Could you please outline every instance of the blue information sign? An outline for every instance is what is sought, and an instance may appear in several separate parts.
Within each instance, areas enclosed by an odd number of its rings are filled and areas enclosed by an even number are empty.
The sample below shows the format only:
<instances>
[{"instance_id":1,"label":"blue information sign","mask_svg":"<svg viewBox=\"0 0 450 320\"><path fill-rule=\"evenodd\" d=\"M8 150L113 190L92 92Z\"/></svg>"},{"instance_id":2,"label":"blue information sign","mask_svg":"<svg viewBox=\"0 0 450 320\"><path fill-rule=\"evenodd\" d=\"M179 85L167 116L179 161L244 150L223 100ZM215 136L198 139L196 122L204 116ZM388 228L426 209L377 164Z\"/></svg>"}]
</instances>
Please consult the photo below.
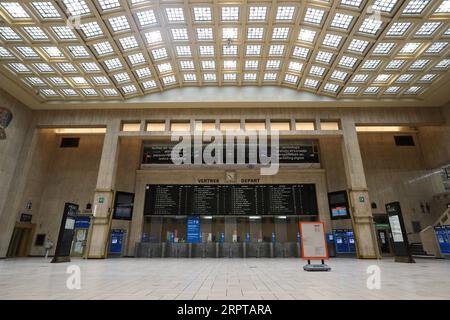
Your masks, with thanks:
<instances>
[{"instance_id":1,"label":"blue information sign","mask_svg":"<svg viewBox=\"0 0 450 320\"><path fill-rule=\"evenodd\" d=\"M118 229L114 229L111 231L111 235L109 247L109 253L112 254L121 254L122 252L123 240L124 234L124 230Z\"/></svg>"},{"instance_id":2,"label":"blue information sign","mask_svg":"<svg viewBox=\"0 0 450 320\"><path fill-rule=\"evenodd\" d=\"M336 253L354 253L356 252L354 235L352 230L342 229L340 230L333 230L334 237L336 249Z\"/></svg>"},{"instance_id":3,"label":"blue information sign","mask_svg":"<svg viewBox=\"0 0 450 320\"><path fill-rule=\"evenodd\" d=\"M77 216L75 219L75 228L78 229L88 229L90 224L90 217L88 216Z\"/></svg>"},{"instance_id":4,"label":"blue information sign","mask_svg":"<svg viewBox=\"0 0 450 320\"><path fill-rule=\"evenodd\" d=\"M198 216L189 216L187 220L187 234L186 241L189 243L197 243L201 242L200 227L200 217Z\"/></svg>"},{"instance_id":5,"label":"blue information sign","mask_svg":"<svg viewBox=\"0 0 450 320\"><path fill-rule=\"evenodd\" d=\"M441 253L442 254L450 254L450 225L446 225L448 226L439 226L435 227L435 231L436 235L439 245Z\"/></svg>"}]
</instances>

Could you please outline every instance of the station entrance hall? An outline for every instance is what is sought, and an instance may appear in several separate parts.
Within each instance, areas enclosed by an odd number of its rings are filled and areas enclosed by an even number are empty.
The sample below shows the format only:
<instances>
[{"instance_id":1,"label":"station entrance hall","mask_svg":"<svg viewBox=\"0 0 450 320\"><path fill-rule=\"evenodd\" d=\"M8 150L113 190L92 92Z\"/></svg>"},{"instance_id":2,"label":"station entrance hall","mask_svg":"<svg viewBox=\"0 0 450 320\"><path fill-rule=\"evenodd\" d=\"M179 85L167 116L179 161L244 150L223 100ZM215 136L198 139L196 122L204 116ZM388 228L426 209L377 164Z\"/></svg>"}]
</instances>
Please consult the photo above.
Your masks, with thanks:
<instances>
[{"instance_id":1,"label":"station entrance hall","mask_svg":"<svg viewBox=\"0 0 450 320\"><path fill-rule=\"evenodd\" d=\"M450 60L449 52L450 2L446 0L279 1L275 0L220 1L204 0L136 1L32 0L0 2L0 267L1 299L16 298L72 299L146 298L153 299L206 299L231 297L235 299L327 299L345 283L340 299L450 299L450 230ZM68 293L62 275L71 264L80 267L84 288ZM302 268L316 263L332 267L318 282L321 292L311 287L311 273ZM380 292L366 288L367 273L375 265L383 274ZM105 292L104 288L124 287L121 293ZM40 276L35 282L25 276L31 271ZM204 287L194 281L201 278Z\"/></svg>"}]
</instances>

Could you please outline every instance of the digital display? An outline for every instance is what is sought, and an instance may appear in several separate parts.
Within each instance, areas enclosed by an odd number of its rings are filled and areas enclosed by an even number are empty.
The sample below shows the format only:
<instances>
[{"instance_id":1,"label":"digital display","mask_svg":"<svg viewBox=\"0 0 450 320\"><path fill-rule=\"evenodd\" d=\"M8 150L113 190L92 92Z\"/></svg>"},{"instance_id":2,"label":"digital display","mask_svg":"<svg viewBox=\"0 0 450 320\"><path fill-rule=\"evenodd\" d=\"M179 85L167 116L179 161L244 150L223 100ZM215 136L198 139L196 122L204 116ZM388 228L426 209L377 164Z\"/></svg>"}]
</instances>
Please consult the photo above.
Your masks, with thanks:
<instances>
[{"instance_id":1,"label":"digital display","mask_svg":"<svg viewBox=\"0 0 450 320\"><path fill-rule=\"evenodd\" d=\"M221 185L147 185L144 211L144 215L318 215L318 210L315 185L311 184L237 185Z\"/></svg>"},{"instance_id":2,"label":"digital display","mask_svg":"<svg viewBox=\"0 0 450 320\"><path fill-rule=\"evenodd\" d=\"M113 219L131 220L132 218L132 214L134 202L134 194L132 193L120 192L116 192L115 202L113 215Z\"/></svg>"},{"instance_id":3,"label":"digital display","mask_svg":"<svg viewBox=\"0 0 450 320\"><path fill-rule=\"evenodd\" d=\"M331 218L332 219L334 220L339 219L349 219L350 217L349 207L347 195L347 193L345 190L343 191L332 192L328 194L329 205Z\"/></svg>"}]
</instances>

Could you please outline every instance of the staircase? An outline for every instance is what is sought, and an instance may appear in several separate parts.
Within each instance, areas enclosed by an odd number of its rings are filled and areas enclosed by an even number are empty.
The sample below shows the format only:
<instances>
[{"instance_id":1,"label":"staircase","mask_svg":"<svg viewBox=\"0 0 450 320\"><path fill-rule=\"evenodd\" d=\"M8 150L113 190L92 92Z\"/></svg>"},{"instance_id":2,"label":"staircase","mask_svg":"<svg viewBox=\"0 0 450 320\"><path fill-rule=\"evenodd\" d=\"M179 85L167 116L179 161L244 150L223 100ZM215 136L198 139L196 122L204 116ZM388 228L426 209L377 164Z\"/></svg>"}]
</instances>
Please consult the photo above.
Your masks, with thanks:
<instances>
[{"instance_id":1,"label":"staircase","mask_svg":"<svg viewBox=\"0 0 450 320\"><path fill-rule=\"evenodd\" d=\"M410 243L410 245L411 255L416 258L435 258L435 256L433 255L428 254L425 252L421 243Z\"/></svg>"}]
</instances>

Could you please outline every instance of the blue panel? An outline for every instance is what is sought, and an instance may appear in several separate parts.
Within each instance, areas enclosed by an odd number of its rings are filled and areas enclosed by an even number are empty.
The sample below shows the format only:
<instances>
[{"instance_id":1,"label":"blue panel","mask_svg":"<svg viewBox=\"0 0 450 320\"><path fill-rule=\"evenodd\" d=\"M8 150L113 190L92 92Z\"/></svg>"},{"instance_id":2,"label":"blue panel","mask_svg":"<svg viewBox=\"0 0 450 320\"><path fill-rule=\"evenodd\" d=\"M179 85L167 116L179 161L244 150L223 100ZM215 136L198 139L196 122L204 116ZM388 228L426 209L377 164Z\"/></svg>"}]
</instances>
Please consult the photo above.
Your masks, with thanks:
<instances>
[{"instance_id":1,"label":"blue panel","mask_svg":"<svg viewBox=\"0 0 450 320\"><path fill-rule=\"evenodd\" d=\"M201 242L200 227L200 217L198 216L191 216L187 218L187 234L186 241L189 243L197 243Z\"/></svg>"},{"instance_id":2,"label":"blue panel","mask_svg":"<svg viewBox=\"0 0 450 320\"><path fill-rule=\"evenodd\" d=\"M80 229L88 229L90 224L90 217L88 216L77 216L75 219L75 228Z\"/></svg>"},{"instance_id":3,"label":"blue panel","mask_svg":"<svg viewBox=\"0 0 450 320\"><path fill-rule=\"evenodd\" d=\"M114 254L118 254L122 253L124 231L122 230L115 229L111 231L111 235L109 247L109 253Z\"/></svg>"},{"instance_id":4,"label":"blue panel","mask_svg":"<svg viewBox=\"0 0 450 320\"><path fill-rule=\"evenodd\" d=\"M440 250L442 254L450 254L450 226L437 226L439 227L435 227L435 231L437 239L439 244Z\"/></svg>"},{"instance_id":5,"label":"blue panel","mask_svg":"<svg viewBox=\"0 0 450 320\"><path fill-rule=\"evenodd\" d=\"M352 230L347 230L343 229L345 230L333 230L335 245L336 249L336 253L355 253L356 251L354 235Z\"/></svg>"}]
</instances>

